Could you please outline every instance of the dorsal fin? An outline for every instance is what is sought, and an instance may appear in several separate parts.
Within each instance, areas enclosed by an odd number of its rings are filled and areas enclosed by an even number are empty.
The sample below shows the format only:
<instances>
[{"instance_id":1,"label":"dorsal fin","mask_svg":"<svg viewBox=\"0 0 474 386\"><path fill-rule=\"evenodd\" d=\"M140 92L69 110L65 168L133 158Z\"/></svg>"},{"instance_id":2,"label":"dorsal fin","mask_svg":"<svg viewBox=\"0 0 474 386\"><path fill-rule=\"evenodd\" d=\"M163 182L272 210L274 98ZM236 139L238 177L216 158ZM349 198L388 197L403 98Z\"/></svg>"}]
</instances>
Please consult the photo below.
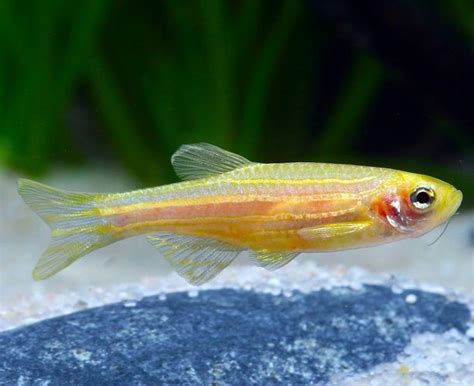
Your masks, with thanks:
<instances>
[{"instance_id":1,"label":"dorsal fin","mask_svg":"<svg viewBox=\"0 0 474 386\"><path fill-rule=\"evenodd\" d=\"M231 171L241 166L252 163L250 161L241 156L222 149L213 145L205 143L192 144L183 145L172 155L171 162L176 173L182 180L190 180L203 178Z\"/></svg>"}]
</instances>

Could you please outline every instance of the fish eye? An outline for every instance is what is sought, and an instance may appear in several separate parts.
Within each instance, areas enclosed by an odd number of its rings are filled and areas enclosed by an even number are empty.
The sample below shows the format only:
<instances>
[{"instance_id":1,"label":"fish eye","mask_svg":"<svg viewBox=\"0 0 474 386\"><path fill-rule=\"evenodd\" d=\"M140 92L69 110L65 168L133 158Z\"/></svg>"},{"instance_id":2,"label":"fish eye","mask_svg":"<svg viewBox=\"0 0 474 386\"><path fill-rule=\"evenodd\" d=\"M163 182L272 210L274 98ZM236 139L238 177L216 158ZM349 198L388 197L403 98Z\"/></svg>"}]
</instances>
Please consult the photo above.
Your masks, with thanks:
<instances>
[{"instance_id":1,"label":"fish eye","mask_svg":"<svg viewBox=\"0 0 474 386\"><path fill-rule=\"evenodd\" d=\"M418 187L410 196L410 200L413 206L417 209L423 210L429 208L435 199L435 195L433 189L422 187Z\"/></svg>"}]
</instances>

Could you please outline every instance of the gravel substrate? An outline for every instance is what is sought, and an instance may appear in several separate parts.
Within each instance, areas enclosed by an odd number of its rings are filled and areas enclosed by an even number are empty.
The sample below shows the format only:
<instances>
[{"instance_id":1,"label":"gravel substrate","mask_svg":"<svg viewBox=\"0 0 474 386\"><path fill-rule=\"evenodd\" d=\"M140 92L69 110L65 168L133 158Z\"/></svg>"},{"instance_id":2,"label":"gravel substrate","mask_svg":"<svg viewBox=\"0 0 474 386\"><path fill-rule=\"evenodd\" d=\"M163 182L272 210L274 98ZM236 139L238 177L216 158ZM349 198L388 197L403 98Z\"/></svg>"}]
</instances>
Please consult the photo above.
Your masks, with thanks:
<instances>
[{"instance_id":1,"label":"gravel substrate","mask_svg":"<svg viewBox=\"0 0 474 386\"><path fill-rule=\"evenodd\" d=\"M474 330L470 331L471 338L453 329L442 334L426 333L414 336L411 341L397 357L394 361L384 363L359 374L350 376L344 375L337 375L331 378L331 384L341 386L360 386L415 385L461 385L470 386L474 385Z\"/></svg>"}]
</instances>

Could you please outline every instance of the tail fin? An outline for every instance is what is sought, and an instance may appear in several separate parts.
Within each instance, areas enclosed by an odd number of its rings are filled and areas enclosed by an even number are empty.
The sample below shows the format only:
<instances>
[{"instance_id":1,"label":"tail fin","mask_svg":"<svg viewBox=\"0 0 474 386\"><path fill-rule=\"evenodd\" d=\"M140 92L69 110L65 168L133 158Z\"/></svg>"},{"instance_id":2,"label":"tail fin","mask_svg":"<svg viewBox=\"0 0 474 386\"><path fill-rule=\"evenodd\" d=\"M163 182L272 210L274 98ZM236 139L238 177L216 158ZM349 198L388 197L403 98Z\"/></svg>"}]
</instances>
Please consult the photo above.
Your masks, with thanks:
<instances>
[{"instance_id":1,"label":"tail fin","mask_svg":"<svg viewBox=\"0 0 474 386\"><path fill-rule=\"evenodd\" d=\"M26 203L52 228L52 241L35 266L32 277L36 280L43 280L53 275L71 264L80 257L117 240L105 232L107 222L106 218L101 217L98 209L95 204L100 196L96 194L64 192L27 179L18 179L18 192Z\"/></svg>"}]
</instances>

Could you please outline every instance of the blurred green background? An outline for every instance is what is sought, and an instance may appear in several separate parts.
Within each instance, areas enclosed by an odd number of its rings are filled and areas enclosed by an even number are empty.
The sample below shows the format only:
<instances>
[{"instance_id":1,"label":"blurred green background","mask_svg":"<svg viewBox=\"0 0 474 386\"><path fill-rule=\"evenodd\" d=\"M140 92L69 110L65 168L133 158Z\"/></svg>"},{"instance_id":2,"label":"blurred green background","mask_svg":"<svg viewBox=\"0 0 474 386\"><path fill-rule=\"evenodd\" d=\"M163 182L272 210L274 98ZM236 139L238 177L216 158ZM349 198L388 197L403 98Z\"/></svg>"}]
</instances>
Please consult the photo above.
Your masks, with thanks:
<instances>
[{"instance_id":1,"label":"blurred green background","mask_svg":"<svg viewBox=\"0 0 474 386\"><path fill-rule=\"evenodd\" d=\"M182 143L209 142L262 162L306 160L384 166L429 174L450 182L465 192L465 206L474 206L474 5L468 0L405 1L283 0L185 0L137 1L85 0L74 2L47 0L1 0L0 5L0 164L21 174L37 178L59 166L94 168L97 163L117 164L136 179L138 186L152 186L176 180L168 160L173 152Z\"/></svg>"}]
</instances>

